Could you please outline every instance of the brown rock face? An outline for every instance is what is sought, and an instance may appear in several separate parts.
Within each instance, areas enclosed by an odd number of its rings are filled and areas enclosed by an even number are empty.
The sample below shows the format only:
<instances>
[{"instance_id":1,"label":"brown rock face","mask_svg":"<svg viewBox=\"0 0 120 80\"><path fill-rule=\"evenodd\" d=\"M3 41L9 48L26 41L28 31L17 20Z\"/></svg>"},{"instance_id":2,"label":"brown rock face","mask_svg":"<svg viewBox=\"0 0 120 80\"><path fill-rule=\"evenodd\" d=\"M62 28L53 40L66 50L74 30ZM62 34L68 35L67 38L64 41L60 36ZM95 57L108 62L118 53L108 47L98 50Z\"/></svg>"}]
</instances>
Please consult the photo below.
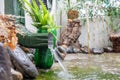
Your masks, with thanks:
<instances>
[{"instance_id":1,"label":"brown rock face","mask_svg":"<svg viewBox=\"0 0 120 80\"><path fill-rule=\"evenodd\" d=\"M80 20L77 19L71 20L69 18L68 23L68 24L66 28L63 32L61 41L62 45L60 46L64 45L63 48L66 44L66 47L73 46L75 47L73 48L76 48L80 50L81 45L79 43L78 39L81 33L80 31L81 25L80 24Z\"/></svg>"},{"instance_id":2,"label":"brown rock face","mask_svg":"<svg viewBox=\"0 0 120 80\"><path fill-rule=\"evenodd\" d=\"M115 33L117 34L111 34L110 36L110 40L113 44L113 51L116 52L120 52L120 33Z\"/></svg>"},{"instance_id":3,"label":"brown rock face","mask_svg":"<svg viewBox=\"0 0 120 80\"><path fill-rule=\"evenodd\" d=\"M78 39L80 35L80 26L81 28L80 21L77 19L73 20L68 20L68 24L66 28L63 32L62 37L62 43L67 45L68 46L72 44L76 43L76 42Z\"/></svg>"},{"instance_id":4,"label":"brown rock face","mask_svg":"<svg viewBox=\"0 0 120 80\"><path fill-rule=\"evenodd\" d=\"M81 25L80 24L80 20L76 19L71 20L73 19L68 19L68 23L65 29L62 33L61 36L61 40L60 38L61 41L57 43L57 46L56 51L59 57L60 57L63 61L66 55L66 53L77 53L81 51L81 45L79 43L78 39L81 33L80 31Z\"/></svg>"}]
</instances>

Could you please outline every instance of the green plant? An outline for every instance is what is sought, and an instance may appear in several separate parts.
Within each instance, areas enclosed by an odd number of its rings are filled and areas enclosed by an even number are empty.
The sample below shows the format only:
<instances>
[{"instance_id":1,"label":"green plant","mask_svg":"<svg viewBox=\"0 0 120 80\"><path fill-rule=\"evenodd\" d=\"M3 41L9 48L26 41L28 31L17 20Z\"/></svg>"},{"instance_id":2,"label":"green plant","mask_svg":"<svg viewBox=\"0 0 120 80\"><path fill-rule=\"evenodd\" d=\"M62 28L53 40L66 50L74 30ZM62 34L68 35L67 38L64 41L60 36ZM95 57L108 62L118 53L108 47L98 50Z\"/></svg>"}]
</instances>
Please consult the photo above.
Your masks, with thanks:
<instances>
[{"instance_id":1,"label":"green plant","mask_svg":"<svg viewBox=\"0 0 120 80\"><path fill-rule=\"evenodd\" d=\"M58 28L60 27L56 25L54 21L52 16L50 14L43 2L40 0L39 0L39 4L42 6L37 5L36 1L34 0L32 0L31 4L28 0L19 0L20 3L23 9L28 13L29 13L29 14L31 17L33 21L33 22L32 26L33 24L36 28L37 26L37 29L42 30L44 30L42 29L49 31L47 32L52 33L55 38L57 37L53 34L53 31L57 29Z\"/></svg>"},{"instance_id":2,"label":"green plant","mask_svg":"<svg viewBox=\"0 0 120 80\"><path fill-rule=\"evenodd\" d=\"M110 18L110 25L114 32L117 32L120 28L119 22L115 20L120 19L120 8L118 7L119 8L115 7L111 7L111 5L108 9L107 7L107 14Z\"/></svg>"}]
</instances>

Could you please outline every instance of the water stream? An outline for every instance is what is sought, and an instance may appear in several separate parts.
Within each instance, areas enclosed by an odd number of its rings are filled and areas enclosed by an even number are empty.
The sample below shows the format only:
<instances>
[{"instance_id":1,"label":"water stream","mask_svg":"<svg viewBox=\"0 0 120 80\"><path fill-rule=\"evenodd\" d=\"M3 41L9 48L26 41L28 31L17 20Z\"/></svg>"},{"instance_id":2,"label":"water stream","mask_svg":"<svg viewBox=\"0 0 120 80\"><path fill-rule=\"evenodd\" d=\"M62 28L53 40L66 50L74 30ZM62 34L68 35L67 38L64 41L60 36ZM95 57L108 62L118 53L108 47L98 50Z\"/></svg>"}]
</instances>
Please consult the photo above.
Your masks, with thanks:
<instances>
[{"instance_id":1,"label":"water stream","mask_svg":"<svg viewBox=\"0 0 120 80\"><path fill-rule=\"evenodd\" d=\"M63 71L62 71L58 73L58 77L65 78L63 79L68 79L73 78L73 75L69 74L69 73L66 67L62 61L57 54L55 50L56 49L54 49L50 47L51 48L49 48L54 56L54 57L58 62Z\"/></svg>"},{"instance_id":2,"label":"water stream","mask_svg":"<svg viewBox=\"0 0 120 80\"><path fill-rule=\"evenodd\" d=\"M65 66L62 61L58 56L55 51L55 49L51 48L50 49L51 51L54 56L55 60L56 59L63 70L64 72L68 72L67 68Z\"/></svg>"}]
</instances>

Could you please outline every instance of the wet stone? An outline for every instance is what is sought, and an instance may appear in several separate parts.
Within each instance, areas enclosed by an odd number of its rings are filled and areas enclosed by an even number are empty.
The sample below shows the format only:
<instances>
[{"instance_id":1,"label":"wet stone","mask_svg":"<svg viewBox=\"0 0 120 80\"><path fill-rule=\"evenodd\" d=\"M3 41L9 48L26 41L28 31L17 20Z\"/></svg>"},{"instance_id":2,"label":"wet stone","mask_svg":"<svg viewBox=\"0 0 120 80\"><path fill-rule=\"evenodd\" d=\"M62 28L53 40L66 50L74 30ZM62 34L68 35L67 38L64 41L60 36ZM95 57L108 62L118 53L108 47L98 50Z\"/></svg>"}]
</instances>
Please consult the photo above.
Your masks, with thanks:
<instances>
[{"instance_id":1,"label":"wet stone","mask_svg":"<svg viewBox=\"0 0 120 80\"><path fill-rule=\"evenodd\" d=\"M33 61L34 61L34 55L30 53L27 54L27 55L30 60Z\"/></svg>"},{"instance_id":2,"label":"wet stone","mask_svg":"<svg viewBox=\"0 0 120 80\"><path fill-rule=\"evenodd\" d=\"M10 53L10 57L12 61L14 67L20 72L25 76L23 77L34 78L38 75L38 73L37 68L35 66L32 62L28 57L24 51L23 51L18 45L14 51L11 51L9 48L8 51L9 55Z\"/></svg>"},{"instance_id":3,"label":"wet stone","mask_svg":"<svg viewBox=\"0 0 120 80\"><path fill-rule=\"evenodd\" d=\"M59 47L55 48L55 51L58 56L61 60L65 60L64 59L66 55L66 50L61 46L57 46Z\"/></svg>"},{"instance_id":4,"label":"wet stone","mask_svg":"<svg viewBox=\"0 0 120 80\"><path fill-rule=\"evenodd\" d=\"M0 80L12 80L11 68L11 64L9 56L5 48L4 48L2 43L0 43Z\"/></svg>"},{"instance_id":5,"label":"wet stone","mask_svg":"<svg viewBox=\"0 0 120 80\"><path fill-rule=\"evenodd\" d=\"M97 48L93 48L92 50L93 54L100 54L104 53L104 50L102 49Z\"/></svg>"},{"instance_id":6,"label":"wet stone","mask_svg":"<svg viewBox=\"0 0 120 80\"><path fill-rule=\"evenodd\" d=\"M104 52L113 52L113 48L111 47L105 47L104 50Z\"/></svg>"},{"instance_id":7,"label":"wet stone","mask_svg":"<svg viewBox=\"0 0 120 80\"><path fill-rule=\"evenodd\" d=\"M88 48L89 47L85 46L81 48L81 51L84 53L88 53Z\"/></svg>"},{"instance_id":8,"label":"wet stone","mask_svg":"<svg viewBox=\"0 0 120 80\"><path fill-rule=\"evenodd\" d=\"M68 53L73 53L73 47L71 46L67 48L66 51Z\"/></svg>"},{"instance_id":9,"label":"wet stone","mask_svg":"<svg viewBox=\"0 0 120 80\"><path fill-rule=\"evenodd\" d=\"M81 50L77 48L73 48L73 53L79 53L80 51Z\"/></svg>"}]
</instances>

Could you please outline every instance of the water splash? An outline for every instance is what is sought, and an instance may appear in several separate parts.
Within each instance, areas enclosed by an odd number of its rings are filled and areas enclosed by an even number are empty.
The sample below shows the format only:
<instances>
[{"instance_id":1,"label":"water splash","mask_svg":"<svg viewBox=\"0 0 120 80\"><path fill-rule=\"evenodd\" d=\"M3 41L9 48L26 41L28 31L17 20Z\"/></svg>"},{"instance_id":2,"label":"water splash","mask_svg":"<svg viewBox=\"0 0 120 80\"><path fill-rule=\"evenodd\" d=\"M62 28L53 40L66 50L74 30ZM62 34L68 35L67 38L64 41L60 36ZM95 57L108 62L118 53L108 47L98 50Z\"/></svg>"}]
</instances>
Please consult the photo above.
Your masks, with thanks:
<instances>
[{"instance_id":1,"label":"water splash","mask_svg":"<svg viewBox=\"0 0 120 80\"><path fill-rule=\"evenodd\" d=\"M59 75L57 76L63 79L68 80L73 79L75 77L73 75L68 73L69 72L60 71L62 72L60 72L56 75Z\"/></svg>"}]
</instances>

